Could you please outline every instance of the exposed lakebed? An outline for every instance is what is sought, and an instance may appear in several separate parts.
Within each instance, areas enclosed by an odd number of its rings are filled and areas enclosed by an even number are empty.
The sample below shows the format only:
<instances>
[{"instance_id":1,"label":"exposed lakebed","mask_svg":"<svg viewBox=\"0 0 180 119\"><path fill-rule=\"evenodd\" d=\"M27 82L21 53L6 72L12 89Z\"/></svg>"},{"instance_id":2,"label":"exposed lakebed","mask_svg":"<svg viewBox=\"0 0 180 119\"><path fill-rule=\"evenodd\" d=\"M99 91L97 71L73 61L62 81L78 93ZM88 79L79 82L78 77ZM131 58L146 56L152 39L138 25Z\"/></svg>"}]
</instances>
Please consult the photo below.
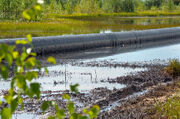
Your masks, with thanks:
<instances>
[{"instance_id":1,"label":"exposed lakebed","mask_svg":"<svg viewBox=\"0 0 180 119\"><path fill-rule=\"evenodd\" d=\"M180 59L180 44L174 44L174 45L152 48L148 49L138 50L123 53L111 54L111 56L109 52L104 52L102 57L97 56L98 53L96 52L96 57L86 58L65 58L68 54L64 55L54 55L57 60L57 65L53 66L47 65L49 71L49 75L45 75L45 73L41 71L39 78L35 81L41 83L42 89L42 95L41 100L55 100L59 102L62 106L64 104L61 98L62 93L69 93L77 105L76 106L78 110L82 109L83 107L87 107L95 103L101 106L102 112L113 109L113 108L121 103L126 99L141 95L147 92L148 88L159 83L172 81L173 78L162 72L162 68L168 64L168 59ZM39 109L39 105L42 102L37 102L33 100L25 99L25 112L22 114L17 114L17 118L22 118L26 117L33 118L40 116L36 114L41 114L41 111ZM68 91L70 84L74 84L79 82L80 86L79 89L80 93L75 96ZM9 81L0 81L0 90L6 90L9 85ZM86 51L82 53L89 54L93 54L94 51ZM39 59L43 61L44 59ZM98 52L101 54L102 52Z\"/></svg>"}]
</instances>

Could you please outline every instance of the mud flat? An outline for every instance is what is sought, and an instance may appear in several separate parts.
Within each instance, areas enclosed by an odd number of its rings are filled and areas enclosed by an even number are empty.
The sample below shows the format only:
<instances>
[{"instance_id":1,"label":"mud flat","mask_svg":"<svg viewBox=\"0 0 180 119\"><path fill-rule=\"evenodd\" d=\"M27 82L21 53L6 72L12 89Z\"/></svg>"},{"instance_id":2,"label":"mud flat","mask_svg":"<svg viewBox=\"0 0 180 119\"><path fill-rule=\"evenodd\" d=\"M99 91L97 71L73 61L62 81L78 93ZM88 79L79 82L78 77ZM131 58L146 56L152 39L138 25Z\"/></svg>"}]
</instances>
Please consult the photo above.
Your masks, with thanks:
<instances>
[{"instance_id":1,"label":"mud flat","mask_svg":"<svg viewBox=\"0 0 180 119\"><path fill-rule=\"evenodd\" d=\"M174 45L166 46L158 48L131 51L124 53L118 53L112 54L112 50L105 52L101 53L104 57L99 57L97 52L95 56L93 51L86 51L82 53L79 53L79 56L83 56L83 54L88 54L91 58L84 58L80 57L80 59L76 58L63 58L59 55L55 55L58 64L55 66L51 66L47 64L49 71L49 75L45 75L43 71L39 73L39 77L36 81L40 83L42 88L42 92L41 99L38 101L24 97L25 109L23 112L17 111L13 118L23 119L25 117L30 119L41 118L45 118L49 115L54 114L54 109L48 110L45 115L42 115L42 111L40 110L40 106L43 101L52 100L58 102L59 106L63 108L66 103L61 98L62 94L67 93L71 95L72 99L76 104L77 111L81 111L85 107L90 107L95 104L99 105L101 109L101 114L100 112L99 118L103 119L105 118L110 119L110 118L114 119L125 118L139 118L144 117L149 114L146 109L153 107L153 100L154 98L163 96L167 97L174 92L176 87L178 87L174 82L178 81L164 72L164 67L168 65L168 59L173 59L175 58L180 59L179 44ZM73 94L68 91L69 84L73 84L75 83L80 83L79 92L78 94ZM1 82L0 96L5 95L7 92L9 81ZM45 57L42 58L41 61L44 62ZM142 109L139 107L145 105ZM166 94L165 92L169 92ZM91 57L96 56L98 57ZM89 86L85 85L88 84Z\"/></svg>"},{"instance_id":2,"label":"mud flat","mask_svg":"<svg viewBox=\"0 0 180 119\"><path fill-rule=\"evenodd\" d=\"M63 108L66 103L62 100L61 96L65 93L67 93L71 96L72 100L76 103L76 107L77 111L81 111L84 107L90 107L95 104L99 105L101 109L101 112L99 116L99 119L103 119L128 118L137 118L144 117L147 115L151 116L150 114L145 111L150 110L152 109L147 106L151 105L152 108L154 103L155 104L152 100L159 97L159 98L163 96L170 96L171 92L175 92L175 88L178 87L173 81L177 81L163 71L163 67L158 66L153 68L148 68L148 70L144 71L139 71L138 73L134 74L130 74L125 76L121 76L116 78L105 80L101 80L101 82L107 82L115 85L119 84L123 85L122 84L126 85L125 87L110 89L109 89L105 87L101 87L95 88L85 92L81 91L77 94L73 94L68 91L69 90L49 91L43 91L42 94L41 98L38 102L34 99L25 98L24 103L25 101L25 112L28 113L33 113L38 117L47 117L47 115L49 115L54 114L54 113L53 109L51 109L43 116L41 111L39 108L43 100L44 101L51 100L56 101L59 105L59 106ZM141 104L142 106L144 102L144 106L142 110L141 108ZM167 95L166 91L168 91Z\"/></svg>"}]
</instances>

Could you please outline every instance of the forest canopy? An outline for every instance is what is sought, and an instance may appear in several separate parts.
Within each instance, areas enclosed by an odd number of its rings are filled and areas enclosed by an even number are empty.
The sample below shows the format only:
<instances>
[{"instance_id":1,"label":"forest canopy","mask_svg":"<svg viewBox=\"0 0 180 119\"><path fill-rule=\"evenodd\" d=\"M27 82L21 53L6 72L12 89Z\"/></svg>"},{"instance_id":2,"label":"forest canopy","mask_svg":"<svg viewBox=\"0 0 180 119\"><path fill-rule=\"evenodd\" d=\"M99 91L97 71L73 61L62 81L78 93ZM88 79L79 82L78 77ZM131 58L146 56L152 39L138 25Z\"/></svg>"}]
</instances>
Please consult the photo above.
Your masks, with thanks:
<instances>
[{"instance_id":1,"label":"forest canopy","mask_svg":"<svg viewBox=\"0 0 180 119\"><path fill-rule=\"evenodd\" d=\"M42 5L44 9L43 10L43 14L55 14L74 14L78 13L82 14L85 13L89 14L98 13L111 13L130 12L134 12L152 10L152 11L157 10L168 11L179 10L180 8L179 4L180 0L44 0L44 2ZM22 12L24 9L28 9L28 7L33 5L36 2L33 0L0 0L0 18L3 19L18 19L22 18Z\"/></svg>"}]
</instances>

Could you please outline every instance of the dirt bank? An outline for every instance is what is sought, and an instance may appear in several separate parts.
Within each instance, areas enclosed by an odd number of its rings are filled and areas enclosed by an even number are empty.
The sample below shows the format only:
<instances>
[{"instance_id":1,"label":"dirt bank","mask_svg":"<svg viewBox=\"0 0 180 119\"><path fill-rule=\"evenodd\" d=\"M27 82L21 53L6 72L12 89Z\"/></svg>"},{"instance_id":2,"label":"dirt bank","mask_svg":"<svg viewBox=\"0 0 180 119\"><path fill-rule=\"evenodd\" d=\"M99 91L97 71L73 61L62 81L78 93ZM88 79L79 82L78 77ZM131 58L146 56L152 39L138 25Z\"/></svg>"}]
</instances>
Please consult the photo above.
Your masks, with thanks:
<instances>
[{"instance_id":1,"label":"dirt bank","mask_svg":"<svg viewBox=\"0 0 180 119\"><path fill-rule=\"evenodd\" d=\"M158 85L153 88L150 89L149 92L140 96L126 101L119 106L115 107L115 108L108 111L100 114L99 119L159 119L163 116L156 112L156 109L155 109L157 102L163 102L167 101L167 99L171 97L176 93L177 93L177 89L179 89L180 87L177 83L178 82L174 82L170 83L161 85Z\"/></svg>"},{"instance_id":2,"label":"dirt bank","mask_svg":"<svg viewBox=\"0 0 180 119\"><path fill-rule=\"evenodd\" d=\"M143 64L145 65L139 64L130 64L103 62L99 63L95 62L87 63L79 63L75 62L71 65L85 66L100 67L142 67L148 70L141 71L135 74L130 74L128 75L106 80L101 80L101 82L107 82L115 85L118 84L124 84L127 86L124 88L111 90L106 88L96 88L86 92L80 92L77 94L71 94L68 90L62 91L61 90L55 91L43 91L40 100L24 98L24 108L25 112L34 113L37 115L41 115L42 113L40 107L43 101L56 101L60 107L64 108L66 102L62 100L62 95L65 93L69 94L76 105L76 110L79 111L86 107L90 107L95 104L99 105L101 109L101 112L98 118L101 119L117 119L121 118L127 119L138 118L158 118L159 115L156 114L154 108L155 102L159 101L162 102L166 100L166 99L174 94L179 87L176 83L177 79L175 79L166 73L164 71L164 66L160 64ZM50 108L46 113L49 115L54 113L54 109ZM8 92L4 91L0 95L4 95Z\"/></svg>"}]
</instances>

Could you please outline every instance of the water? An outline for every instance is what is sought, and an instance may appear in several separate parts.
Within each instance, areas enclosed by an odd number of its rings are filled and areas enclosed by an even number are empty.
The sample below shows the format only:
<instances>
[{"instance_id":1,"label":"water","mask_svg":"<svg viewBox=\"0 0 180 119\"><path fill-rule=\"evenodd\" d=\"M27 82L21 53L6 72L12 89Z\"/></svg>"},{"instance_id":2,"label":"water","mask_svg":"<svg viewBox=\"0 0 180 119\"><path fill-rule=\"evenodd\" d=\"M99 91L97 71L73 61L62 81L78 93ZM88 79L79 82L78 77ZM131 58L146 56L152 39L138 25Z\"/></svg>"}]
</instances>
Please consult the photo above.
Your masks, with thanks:
<instances>
[{"instance_id":1,"label":"water","mask_svg":"<svg viewBox=\"0 0 180 119\"><path fill-rule=\"evenodd\" d=\"M139 68L133 69L134 68L110 67L88 67L78 66L74 66L70 63L69 63L62 65L50 66L48 67L50 75L46 76L44 75L40 77L37 81L41 83L42 89L43 91L50 90L54 91L61 90L65 90L69 89L69 85L72 84L79 83L80 85L79 89L82 91L85 91L100 87L111 89L115 88L119 89L125 87L125 85L121 84L111 84L106 82L108 79L115 78L119 76L123 76L127 75L131 73L135 73L139 71L146 70L146 69ZM112 63L112 64L118 62L124 62L133 63L135 62L140 64L141 63L166 63L171 59L180 59L180 43L168 46L158 47L146 49L136 50L128 52L122 53L113 54L109 55L109 52L104 52L102 56L103 57L97 57L76 61L78 62L82 62L86 63L91 62L98 62L99 64L103 61L108 61ZM1 81L0 86L0 90L7 90L9 87L9 82L7 81ZM93 52L84 52L89 55ZM96 52L96 56L102 52L98 51L100 52ZM59 61L61 59L55 58Z\"/></svg>"},{"instance_id":2,"label":"water","mask_svg":"<svg viewBox=\"0 0 180 119\"><path fill-rule=\"evenodd\" d=\"M67 65L58 65L56 66L48 67L50 74L47 76L40 77L37 81L40 82L42 87L44 87L41 89L45 91L48 90L54 91L63 90L68 90L70 84L76 84L76 83L80 84L79 88L77 88L81 91L88 91L95 88L101 88L101 87L110 89L111 90L115 88L118 89L125 87L125 85L121 84L114 84L106 82L108 79L115 78L119 76L123 76L127 75L132 72L135 73L139 71L146 70L142 68L138 68L134 69L132 68L128 68L116 67L118 68L110 67L86 67Z\"/></svg>"},{"instance_id":3,"label":"water","mask_svg":"<svg viewBox=\"0 0 180 119\"><path fill-rule=\"evenodd\" d=\"M167 46L159 47L147 49L138 50L137 52L137 50L125 53L116 54L111 56L99 58L95 59L98 60L107 60L114 59L115 61L122 62L137 62L154 61L152 60L156 61L161 60L159 61L165 60L167 61L171 59L179 59L180 61L180 43L178 44Z\"/></svg>"},{"instance_id":4,"label":"water","mask_svg":"<svg viewBox=\"0 0 180 119\"><path fill-rule=\"evenodd\" d=\"M124 88L127 85L120 84L116 83L118 84L108 83L107 80L110 79L115 78L119 76L123 76L127 75L131 73L135 73L139 71L146 70L142 68L130 68L116 67L118 68L112 67L89 67L77 66L73 66L70 64L64 64L66 65L62 65L50 66L48 67L49 73L49 75L45 75L43 71L42 75L38 79L34 80L34 82L38 82L40 83L42 88L40 89L43 91L58 91L69 90L69 85L78 83L80 85L78 89L80 90L78 91L84 92L89 91L95 88L107 88L111 90L115 88L118 89ZM8 81L0 81L0 91L9 89L10 85L10 82Z\"/></svg>"},{"instance_id":5,"label":"water","mask_svg":"<svg viewBox=\"0 0 180 119\"><path fill-rule=\"evenodd\" d=\"M40 77L40 78L36 80L37 82L41 83L42 91L46 91L49 90L54 91L65 90L69 89L69 85L72 84L79 83L80 85L79 90L82 92L86 92L90 90L95 88L102 87L110 89L116 88L119 89L125 87L126 85L121 84L107 83L106 81L110 78L115 78L119 76L122 76L127 75L131 73L135 73L139 71L145 70L147 69L140 68L132 69L134 68L110 67L99 67L81 66L73 65L70 63L66 63L63 65L50 66L48 67L50 75L46 76L44 75ZM131 51L123 53L123 52L115 54L109 55L109 52L104 52L102 57L96 57L89 59L80 60L80 62L84 62L86 63L94 61L99 62L103 61L122 62L127 62L131 63L138 62L148 62L157 61L161 62L163 61L167 62L170 59L180 59L180 43L175 44L167 46L151 48ZM26 118L31 119L37 119L41 117L41 115L37 115L32 113L26 113L22 112L24 113L18 113L13 115L13 119L22 119ZM9 81L3 82L5 81L1 81L0 84L0 90L4 90L8 89L9 85ZM102 110L103 111L112 109L119 104L118 100ZM139 96L145 92L139 92L134 94L132 98L135 96ZM90 54L93 52L86 52L86 54ZM102 83L101 80L105 80ZM56 59L59 60L61 59ZM130 98L132 97L127 97Z\"/></svg>"},{"instance_id":6,"label":"water","mask_svg":"<svg viewBox=\"0 0 180 119\"><path fill-rule=\"evenodd\" d=\"M12 119L39 119L43 116L39 116L35 114L31 113L27 113L23 112L24 113L21 112L19 113L13 114Z\"/></svg>"},{"instance_id":7,"label":"water","mask_svg":"<svg viewBox=\"0 0 180 119\"><path fill-rule=\"evenodd\" d=\"M58 35L77 34L82 34L99 33L120 32L128 31L132 30L136 30L155 29L160 28L175 27L180 26L180 17L97 17L95 18L90 18L70 19L58 19L58 21L50 21L31 23L26 23L20 22L16 23L10 22L0 22L0 38L10 38L14 37L16 38L21 37L25 37L28 33L33 34L31 35L35 37L40 36L54 36Z\"/></svg>"}]
</instances>

